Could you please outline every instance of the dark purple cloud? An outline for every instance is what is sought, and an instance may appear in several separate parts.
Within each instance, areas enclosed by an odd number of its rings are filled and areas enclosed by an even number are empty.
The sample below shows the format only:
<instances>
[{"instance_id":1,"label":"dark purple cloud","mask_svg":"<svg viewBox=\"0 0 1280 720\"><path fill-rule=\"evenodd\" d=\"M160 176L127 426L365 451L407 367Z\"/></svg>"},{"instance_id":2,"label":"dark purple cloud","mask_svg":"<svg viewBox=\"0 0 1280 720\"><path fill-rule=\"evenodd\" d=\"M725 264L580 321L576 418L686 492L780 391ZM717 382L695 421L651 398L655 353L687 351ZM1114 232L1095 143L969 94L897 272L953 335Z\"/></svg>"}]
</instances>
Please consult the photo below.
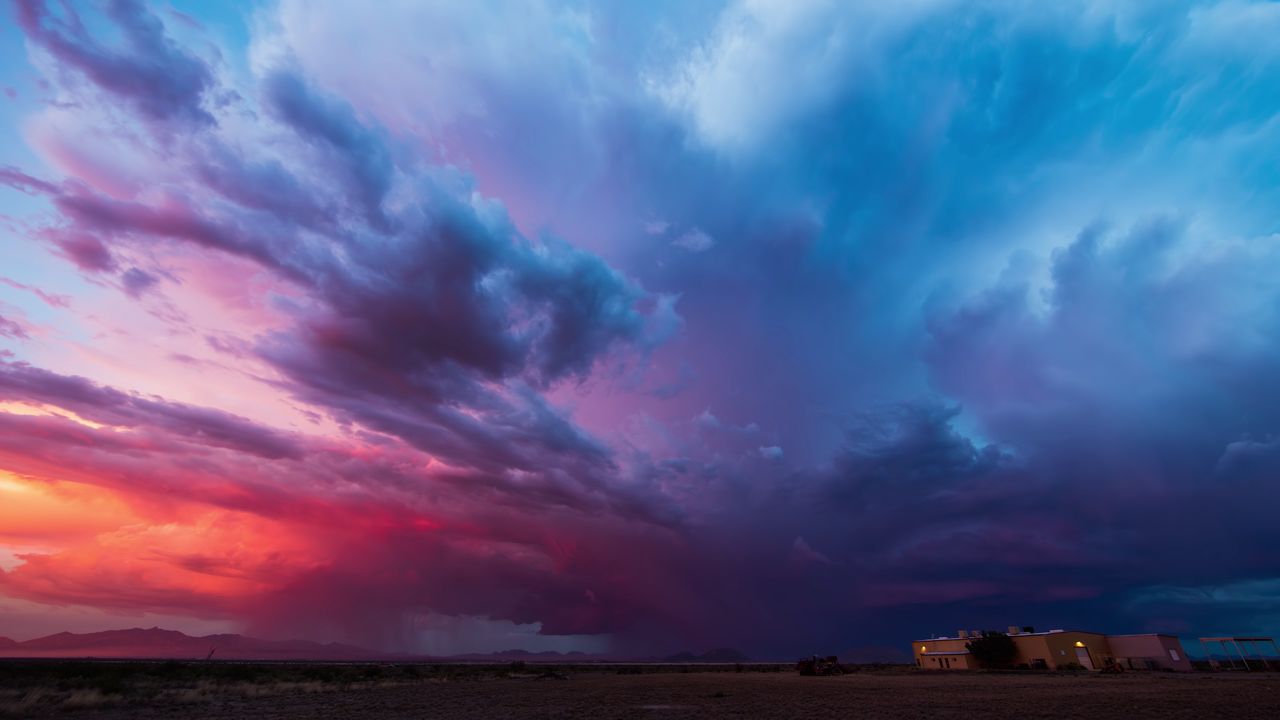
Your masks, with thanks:
<instances>
[{"instance_id":1,"label":"dark purple cloud","mask_svg":"<svg viewBox=\"0 0 1280 720\"><path fill-rule=\"evenodd\" d=\"M45 234L61 254L82 270L94 272L102 272L114 270L116 266L116 260L109 247L97 236L76 230L62 231L54 230Z\"/></svg>"},{"instance_id":2,"label":"dark purple cloud","mask_svg":"<svg viewBox=\"0 0 1280 720\"><path fill-rule=\"evenodd\" d=\"M203 443L235 450L270 459L301 456L302 450L286 435L227 413L129 394L97 385L85 378L59 375L24 363L0 363L0 398L51 405L69 410L88 420L123 427L154 426L176 435L196 439Z\"/></svg>"},{"instance_id":3,"label":"dark purple cloud","mask_svg":"<svg viewBox=\"0 0 1280 720\"><path fill-rule=\"evenodd\" d=\"M58 308L69 308L71 303L70 297L65 295L50 293L40 288L27 285L5 277L0 277L0 283L13 288L30 292L37 296L43 302L51 307Z\"/></svg>"},{"instance_id":4,"label":"dark purple cloud","mask_svg":"<svg viewBox=\"0 0 1280 720\"><path fill-rule=\"evenodd\" d=\"M368 92L308 53L306 33L264 39L247 85L178 45L143 6L116 2L107 14L124 41L109 47L75 15L27 2L18 17L60 92L149 179L141 189L104 188L83 177L50 182L6 167L0 182L53 204L37 235L86 273L113 272L128 295L162 296L208 259L233 255L266 319L241 337L220 328L195 335L327 430L323 442L220 411L119 390L13 361L0 370L0 398L60 408L107 430L64 418L3 415L2 466L40 477L58 470L129 495L169 495L290 525L320 559L283 567L249 597L235 602L126 588L99 574L64 592L35 580L75 574L57 557L12 574L27 596L74 603L98 595L134 609L194 607L286 634L326 633L389 647L412 647L412 619L435 612L540 624L543 634L609 634L624 652L734 645L764 656L880 646L923 633L1024 622L1122 631L1180 629L1237 621L1197 598L1223 598L1252 627L1273 623L1279 414L1272 374L1280 358L1274 180L1275 57L1239 58L1207 37L1221 6L1087 13L1066 4L1046 14L1019 5L804 7L787 23L768 6L735 6L677 53L648 54L671 34L616 8L582 37L521 44L519 68L488 57L450 58L440 37L390 72L349 48L331 48ZM191 553L180 566L215 570L235 563ZM435 62L468 82L440 83Z\"/></svg>"},{"instance_id":5,"label":"dark purple cloud","mask_svg":"<svg viewBox=\"0 0 1280 720\"><path fill-rule=\"evenodd\" d=\"M23 340L28 339L29 336L24 326L17 321L6 318L0 314L0 335L14 339Z\"/></svg>"},{"instance_id":6,"label":"dark purple cloud","mask_svg":"<svg viewBox=\"0 0 1280 720\"><path fill-rule=\"evenodd\" d=\"M291 73L278 72L263 80L264 97L267 107L307 142L319 145L325 153L331 154L336 176L346 178L345 187L353 194L369 222L380 226L386 223L380 206L391 185L393 166L385 142L355 118L351 109L343 103L315 94L302 79Z\"/></svg>"},{"instance_id":7,"label":"dark purple cloud","mask_svg":"<svg viewBox=\"0 0 1280 720\"><path fill-rule=\"evenodd\" d=\"M0 182L14 189L30 194L52 194L57 192L57 186L33 177L13 167L0 166Z\"/></svg>"},{"instance_id":8,"label":"dark purple cloud","mask_svg":"<svg viewBox=\"0 0 1280 720\"><path fill-rule=\"evenodd\" d=\"M132 267L121 274L121 280L124 286L126 294L136 299L144 292L153 286L159 281L157 277L136 267Z\"/></svg>"},{"instance_id":9,"label":"dark purple cloud","mask_svg":"<svg viewBox=\"0 0 1280 720\"><path fill-rule=\"evenodd\" d=\"M424 176L414 180L422 194L416 202L388 216L379 207L393 171L383 139L359 124L347 108L314 94L295 77L277 73L265 81L269 101L305 145L317 139L336 154L336 167L312 181L339 194L355 188L364 201L359 215L315 238L314 214L291 202L217 206L209 212L172 193L158 204L111 199L82 186L31 185L50 196L69 225L49 231L57 244L83 268L112 269L111 247L146 247L147 243L176 240L249 258L305 290L313 302L298 311L296 328L264 338L259 353L290 379L290 387L308 402L320 403L338 415L402 437L449 462L465 466L534 468L545 462L540 453L607 468L606 450L522 385L541 387L585 373L617 345L651 343L668 306L642 313L646 293L593 256L551 239L534 243L520 236L499 210L476 208ZM239 165L235 155L221 153L217 182L206 187L207 173L197 177L194 194L244 199L225 190L240 183L226 178L242 173L251 178L275 164ZM161 132L156 144L169 142Z\"/></svg>"},{"instance_id":10,"label":"dark purple cloud","mask_svg":"<svg viewBox=\"0 0 1280 720\"><path fill-rule=\"evenodd\" d=\"M213 122L212 116L202 108L203 97L214 81L209 68L199 59L183 51L166 35L162 23L137 0L109 0L105 11L123 36L124 46L118 49L105 46L90 33L74 7L65 5L60 8L60 15L51 12L44 0L21 0L17 7L18 20L29 39L50 53L66 68L74 70L108 93L133 104L148 119L192 121L201 124Z\"/></svg>"}]
</instances>

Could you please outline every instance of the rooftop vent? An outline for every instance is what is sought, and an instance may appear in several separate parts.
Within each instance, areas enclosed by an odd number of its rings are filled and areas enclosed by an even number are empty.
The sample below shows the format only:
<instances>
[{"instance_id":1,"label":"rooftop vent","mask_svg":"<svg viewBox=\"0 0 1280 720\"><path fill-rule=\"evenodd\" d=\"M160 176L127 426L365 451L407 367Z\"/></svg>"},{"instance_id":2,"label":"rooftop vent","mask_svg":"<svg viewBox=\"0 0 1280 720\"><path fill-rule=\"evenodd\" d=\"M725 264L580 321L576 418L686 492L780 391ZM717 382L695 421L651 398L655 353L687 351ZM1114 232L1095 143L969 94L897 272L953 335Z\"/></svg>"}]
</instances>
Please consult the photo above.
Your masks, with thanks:
<instances>
[{"instance_id":1,"label":"rooftop vent","mask_svg":"<svg viewBox=\"0 0 1280 720\"><path fill-rule=\"evenodd\" d=\"M968 637L968 631L962 629L957 631L957 637L963 639Z\"/></svg>"},{"instance_id":2,"label":"rooftop vent","mask_svg":"<svg viewBox=\"0 0 1280 720\"><path fill-rule=\"evenodd\" d=\"M1008 626L1008 635L1015 635L1019 634L1020 630L1019 626Z\"/></svg>"}]
</instances>

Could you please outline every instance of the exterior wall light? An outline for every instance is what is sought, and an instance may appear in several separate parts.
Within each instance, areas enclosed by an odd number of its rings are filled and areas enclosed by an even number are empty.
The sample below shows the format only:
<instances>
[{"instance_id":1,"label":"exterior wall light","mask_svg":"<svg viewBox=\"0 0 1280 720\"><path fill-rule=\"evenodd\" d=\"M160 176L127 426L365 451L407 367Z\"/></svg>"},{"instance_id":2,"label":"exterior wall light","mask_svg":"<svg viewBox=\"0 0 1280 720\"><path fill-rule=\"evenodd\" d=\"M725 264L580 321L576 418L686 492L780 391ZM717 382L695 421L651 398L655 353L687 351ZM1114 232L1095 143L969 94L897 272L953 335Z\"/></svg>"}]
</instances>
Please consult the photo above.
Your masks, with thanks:
<instances>
[{"instance_id":1,"label":"exterior wall light","mask_svg":"<svg viewBox=\"0 0 1280 720\"><path fill-rule=\"evenodd\" d=\"M1085 647L1085 644L1081 641L1076 641L1075 643L1075 647L1081 648Z\"/></svg>"}]
</instances>

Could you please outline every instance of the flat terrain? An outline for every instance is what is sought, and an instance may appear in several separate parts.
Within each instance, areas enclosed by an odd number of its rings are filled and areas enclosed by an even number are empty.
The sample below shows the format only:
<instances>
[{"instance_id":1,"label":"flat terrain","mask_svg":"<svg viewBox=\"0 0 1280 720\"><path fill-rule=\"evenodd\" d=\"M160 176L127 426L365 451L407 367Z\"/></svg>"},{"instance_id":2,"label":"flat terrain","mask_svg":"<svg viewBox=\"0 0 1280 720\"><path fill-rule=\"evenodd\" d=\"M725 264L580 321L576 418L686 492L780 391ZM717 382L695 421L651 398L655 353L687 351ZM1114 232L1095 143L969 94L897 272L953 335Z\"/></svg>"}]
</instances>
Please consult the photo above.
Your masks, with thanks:
<instances>
[{"instance_id":1,"label":"flat terrain","mask_svg":"<svg viewBox=\"0 0 1280 720\"><path fill-rule=\"evenodd\" d=\"M1197 674L1133 673L1125 675L934 673L902 669L865 670L838 677L802 677L789 670L733 672L732 666L717 668L654 667L650 668L529 667L299 666L202 665L191 663L93 663L45 664L0 663L0 714L23 717L112 718L477 718L788 718L851 717L884 718L1185 718L1280 718L1280 673Z\"/></svg>"}]
</instances>

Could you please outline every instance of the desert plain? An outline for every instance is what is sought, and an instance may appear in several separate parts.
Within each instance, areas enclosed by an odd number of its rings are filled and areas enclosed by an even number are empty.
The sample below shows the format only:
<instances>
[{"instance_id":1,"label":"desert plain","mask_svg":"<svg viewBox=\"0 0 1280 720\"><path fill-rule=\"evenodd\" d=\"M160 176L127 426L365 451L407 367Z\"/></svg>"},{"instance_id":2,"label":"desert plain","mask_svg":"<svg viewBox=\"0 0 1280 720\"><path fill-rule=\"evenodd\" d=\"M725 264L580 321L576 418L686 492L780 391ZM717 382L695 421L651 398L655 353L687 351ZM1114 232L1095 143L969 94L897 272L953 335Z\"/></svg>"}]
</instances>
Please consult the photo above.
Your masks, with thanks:
<instances>
[{"instance_id":1,"label":"desert plain","mask_svg":"<svg viewBox=\"0 0 1280 720\"><path fill-rule=\"evenodd\" d=\"M1131 673L1117 676L1058 673L929 672L903 667L860 668L839 677L801 677L786 665L700 666L433 665L240 663L8 661L0 664L0 714L10 717L123 718L577 718L1033 718L1280 718L1280 673Z\"/></svg>"}]
</instances>

